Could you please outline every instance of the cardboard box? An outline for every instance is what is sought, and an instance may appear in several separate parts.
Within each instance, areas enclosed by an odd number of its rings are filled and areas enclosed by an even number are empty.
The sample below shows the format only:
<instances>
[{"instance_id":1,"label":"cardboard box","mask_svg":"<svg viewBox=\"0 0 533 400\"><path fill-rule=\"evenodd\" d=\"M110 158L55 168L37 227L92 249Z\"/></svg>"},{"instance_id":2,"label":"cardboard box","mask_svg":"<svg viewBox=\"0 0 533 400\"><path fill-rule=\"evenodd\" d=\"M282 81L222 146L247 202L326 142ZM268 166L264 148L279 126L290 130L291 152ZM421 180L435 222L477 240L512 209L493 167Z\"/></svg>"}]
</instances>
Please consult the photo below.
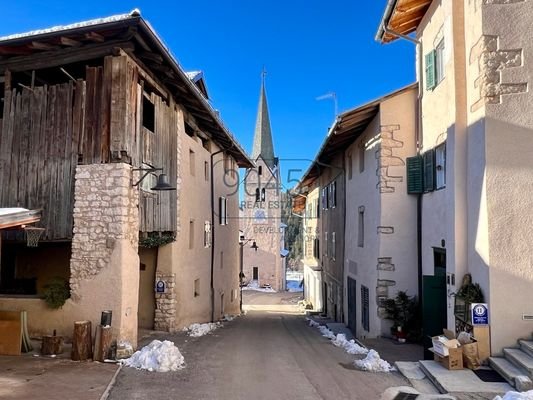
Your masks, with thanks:
<instances>
[{"instance_id":1,"label":"cardboard box","mask_svg":"<svg viewBox=\"0 0 533 400\"><path fill-rule=\"evenodd\" d=\"M460 347L460 343L455 339L450 339L445 336L432 336L433 352L442 357L446 357L449 356L449 350L453 348L454 349Z\"/></svg>"},{"instance_id":2,"label":"cardboard box","mask_svg":"<svg viewBox=\"0 0 533 400\"><path fill-rule=\"evenodd\" d=\"M480 362L478 354L478 345L477 341L472 343L461 345L463 356L463 363L465 367L472 370L477 370L480 366Z\"/></svg>"},{"instance_id":3,"label":"cardboard box","mask_svg":"<svg viewBox=\"0 0 533 400\"><path fill-rule=\"evenodd\" d=\"M459 370L463 369L463 353L461 348L448 348L448 356L443 357L436 353L433 348L428 349L434 353L434 360L438 362L442 365L449 370Z\"/></svg>"}]
</instances>

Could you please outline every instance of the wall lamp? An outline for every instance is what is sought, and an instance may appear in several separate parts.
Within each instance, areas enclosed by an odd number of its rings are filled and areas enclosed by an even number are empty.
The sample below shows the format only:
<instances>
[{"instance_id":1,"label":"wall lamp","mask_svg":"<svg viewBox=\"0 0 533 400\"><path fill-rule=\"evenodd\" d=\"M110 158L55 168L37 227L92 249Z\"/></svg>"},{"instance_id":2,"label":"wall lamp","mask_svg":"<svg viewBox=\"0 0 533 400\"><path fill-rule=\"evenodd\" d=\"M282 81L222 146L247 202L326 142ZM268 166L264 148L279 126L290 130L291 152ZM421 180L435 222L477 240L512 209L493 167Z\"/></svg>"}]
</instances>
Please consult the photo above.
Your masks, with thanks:
<instances>
[{"instance_id":1,"label":"wall lamp","mask_svg":"<svg viewBox=\"0 0 533 400\"><path fill-rule=\"evenodd\" d=\"M157 182L155 186L150 189L154 191L159 191L176 190L176 187L172 187L168 182L168 178L166 174L160 173L157 178ZM157 171L163 171L163 168L138 168L131 171L139 171L144 173L140 179L136 183L131 186L135 187L138 186L150 173L154 173Z\"/></svg>"}]
</instances>

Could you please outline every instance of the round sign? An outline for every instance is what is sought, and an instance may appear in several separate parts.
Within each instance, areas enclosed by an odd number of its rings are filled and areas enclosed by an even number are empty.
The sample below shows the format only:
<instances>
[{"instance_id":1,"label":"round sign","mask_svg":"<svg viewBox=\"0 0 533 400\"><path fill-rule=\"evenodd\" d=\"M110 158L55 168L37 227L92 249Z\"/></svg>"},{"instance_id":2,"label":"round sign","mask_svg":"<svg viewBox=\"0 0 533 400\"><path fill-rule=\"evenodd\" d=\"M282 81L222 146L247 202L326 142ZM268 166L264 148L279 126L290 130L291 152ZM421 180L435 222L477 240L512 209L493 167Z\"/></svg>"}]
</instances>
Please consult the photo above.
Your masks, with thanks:
<instances>
[{"instance_id":1,"label":"round sign","mask_svg":"<svg viewBox=\"0 0 533 400\"><path fill-rule=\"evenodd\" d=\"M482 305L478 305L474 307L474 313L478 316L484 316L486 313L486 308Z\"/></svg>"}]
</instances>

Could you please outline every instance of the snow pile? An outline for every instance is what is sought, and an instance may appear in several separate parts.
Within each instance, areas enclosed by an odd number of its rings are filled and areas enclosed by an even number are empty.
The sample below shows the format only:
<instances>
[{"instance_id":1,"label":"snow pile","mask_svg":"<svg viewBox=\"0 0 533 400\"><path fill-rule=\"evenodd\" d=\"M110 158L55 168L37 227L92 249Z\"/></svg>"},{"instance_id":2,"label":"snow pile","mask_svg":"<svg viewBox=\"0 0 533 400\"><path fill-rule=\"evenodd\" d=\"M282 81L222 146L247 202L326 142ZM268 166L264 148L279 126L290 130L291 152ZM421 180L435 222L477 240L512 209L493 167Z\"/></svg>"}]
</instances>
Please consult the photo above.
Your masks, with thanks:
<instances>
[{"instance_id":1,"label":"snow pile","mask_svg":"<svg viewBox=\"0 0 533 400\"><path fill-rule=\"evenodd\" d=\"M235 315L225 314L222 319L222 321L226 322L230 322L234 320L237 316L238 315Z\"/></svg>"},{"instance_id":2,"label":"snow pile","mask_svg":"<svg viewBox=\"0 0 533 400\"><path fill-rule=\"evenodd\" d=\"M371 349L365 358L361 360L355 360L354 363L355 367L364 371L377 372L390 372L396 369L390 365L387 361L381 359L378 352Z\"/></svg>"},{"instance_id":3,"label":"snow pile","mask_svg":"<svg viewBox=\"0 0 533 400\"><path fill-rule=\"evenodd\" d=\"M252 280L247 286L243 286L242 289L243 290L251 290L270 293L275 293L276 291L270 287L259 287L259 285L258 281Z\"/></svg>"},{"instance_id":4,"label":"snow pile","mask_svg":"<svg viewBox=\"0 0 533 400\"><path fill-rule=\"evenodd\" d=\"M308 322L310 327L318 327L320 324L313 320L309 318L306 318Z\"/></svg>"},{"instance_id":5,"label":"snow pile","mask_svg":"<svg viewBox=\"0 0 533 400\"><path fill-rule=\"evenodd\" d=\"M348 341L345 334L337 334L336 338L331 341L337 347L343 348L347 353L352 354L368 354L369 350L357 344L353 339Z\"/></svg>"},{"instance_id":6,"label":"snow pile","mask_svg":"<svg viewBox=\"0 0 533 400\"><path fill-rule=\"evenodd\" d=\"M520 393L512 391L506 393L503 397L503 399L501 396L497 396L492 400L533 400L533 390L525 392Z\"/></svg>"},{"instance_id":7,"label":"snow pile","mask_svg":"<svg viewBox=\"0 0 533 400\"><path fill-rule=\"evenodd\" d=\"M140 350L136 352L129 358L121 361L123 365L139 369L158 372L176 371L185 367L185 363L184 358L173 342L166 340L162 342L158 340L153 340L150 344L144 347Z\"/></svg>"},{"instance_id":8,"label":"snow pile","mask_svg":"<svg viewBox=\"0 0 533 400\"><path fill-rule=\"evenodd\" d=\"M335 339L336 337L334 333L326 327L324 326L318 326L318 328L319 330L322 335L323 336L329 339Z\"/></svg>"},{"instance_id":9,"label":"snow pile","mask_svg":"<svg viewBox=\"0 0 533 400\"><path fill-rule=\"evenodd\" d=\"M183 329L185 330L183 331L187 331L189 336L194 337L200 337L205 335L213 331L222 326L223 325L219 322L215 322L217 323L202 323L204 324L196 323L192 324L188 327Z\"/></svg>"}]
</instances>

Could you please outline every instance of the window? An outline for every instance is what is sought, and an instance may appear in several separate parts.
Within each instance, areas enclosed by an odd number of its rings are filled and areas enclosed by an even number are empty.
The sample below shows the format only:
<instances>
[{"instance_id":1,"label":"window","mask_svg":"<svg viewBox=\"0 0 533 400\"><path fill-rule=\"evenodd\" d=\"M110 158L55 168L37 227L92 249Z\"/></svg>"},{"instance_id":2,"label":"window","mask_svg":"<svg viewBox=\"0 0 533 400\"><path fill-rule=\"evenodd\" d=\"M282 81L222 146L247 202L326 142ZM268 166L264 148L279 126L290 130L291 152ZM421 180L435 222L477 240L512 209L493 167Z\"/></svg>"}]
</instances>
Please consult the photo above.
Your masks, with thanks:
<instances>
[{"instance_id":1,"label":"window","mask_svg":"<svg viewBox=\"0 0 533 400\"><path fill-rule=\"evenodd\" d=\"M194 245L194 220L191 219L190 221L189 228L189 249L193 249Z\"/></svg>"},{"instance_id":2,"label":"window","mask_svg":"<svg viewBox=\"0 0 533 400\"><path fill-rule=\"evenodd\" d=\"M329 185L330 187L330 196L331 198L329 202L331 206L331 208L335 208L336 206L336 199L337 201L336 194L336 181L334 181Z\"/></svg>"},{"instance_id":3,"label":"window","mask_svg":"<svg viewBox=\"0 0 533 400\"><path fill-rule=\"evenodd\" d=\"M327 193L326 188L323 188L321 192L321 195L322 209L325 210L327 209Z\"/></svg>"},{"instance_id":4,"label":"window","mask_svg":"<svg viewBox=\"0 0 533 400\"><path fill-rule=\"evenodd\" d=\"M206 160L204 163L204 172L205 180L208 181L209 179L210 172L209 169L209 164Z\"/></svg>"},{"instance_id":5,"label":"window","mask_svg":"<svg viewBox=\"0 0 533 400\"><path fill-rule=\"evenodd\" d=\"M258 280L258 267L253 267L253 277L252 279L256 281Z\"/></svg>"},{"instance_id":6,"label":"window","mask_svg":"<svg viewBox=\"0 0 533 400\"><path fill-rule=\"evenodd\" d=\"M419 155L407 158L406 161L407 188L407 194L419 194L423 193L424 189L423 170L423 157Z\"/></svg>"},{"instance_id":7,"label":"window","mask_svg":"<svg viewBox=\"0 0 533 400\"><path fill-rule=\"evenodd\" d=\"M348 179L351 180L352 178L353 169L352 160L352 156L350 152L347 156L347 161Z\"/></svg>"},{"instance_id":8,"label":"window","mask_svg":"<svg viewBox=\"0 0 533 400\"><path fill-rule=\"evenodd\" d=\"M320 256L320 243L319 238L315 238L314 240L313 255L317 260Z\"/></svg>"},{"instance_id":9,"label":"window","mask_svg":"<svg viewBox=\"0 0 533 400\"><path fill-rule=\"evenodd\" d=\"M361 143L359 149L359 171L360 173L364 172L365 168L365 148L363 143Z\"/></svg>"},{"instance_id":10,"label":"window","mask_svg":"<svg viewBox=\"0 0 533 400\"><path fill-rule=\"evenodd\" d=\"M266 195L265 188L262 188L261 191L261 201L265 201L266 199Z\"/></svg>"},{"instance_id":11,"label":"window","mask_svg":"<svg viewBox=\"0 0 533 400\"><path fill-rule=\"evenodd\" d=\"M435 190L435 153L433 149L427 151L423 154L424 172L424 192L429 192Z\"/></svg>"},{"instance_id":12,"label":"window","mask_svg":"<svg viewBox=\"0 0 533 400\"><path fill-rule=\"evenodd\" d=\"M427 54L426 53L425 60L426 84L426 90L432 90L443 80L445 72L444 61L444 39L442 39L436 47L436 48Z\"/></svg>"},{"instance_id":13,"label":"window","mask_svg":"<svg viewBox=\"0 0 533 400\"><path fill-rule=\"evenodd\" d=\"M440 189L445 187L446 183L446 143L443 143L435 148L435 179L436 189Z\"/></svg>"},{"instance_id":14,"label":"window","mask_svg":"<svg viewBox=\"0 0 533 400\"><path fill-rule=\"evenodd\" d=\"M224 197L219 197L219 221L220 225L227 225L227 199Z\"/></svg>"},{"instance_id":15,"label":"window","mask_svg":"<svg viewBox=\"0 0 533 400\"><path fill-rule=\"evenodd\" d=\"M205 221L204 224L204 247L206 248L211 247L212 241L211 222L209 221Z\"/></svg>"},{"instance_id":16,"label":"window","mask_svg":"<svg viewBox=\"0 0 533 400\"><path fill-rule=\"evenodd\" d=\"M255 201L258 202L260 201L260 190L261 189L257 188L255 190Z\"/></svg>"},{"instance_id":17,"label":"window","mask_svg":"<svg viewBox=\"0 0 533 400\"><path fill-rule=\"evenodd\" d=\"M262 166L258 166L258 175L261 176L262 174Z\"/></svg>"},{"instance_id":18,"label":"window","mask_svg":"<svg viewBox=\"0 0 533 400\"><path fill-rule=\"evenodd\" d=\"M195 279L194 284L194 297L199 297L200 295L200 279Z\"/></svg>"},{"instance_id":19,"label":"window","mask_svg":"<svg viewBox=\"0 0 533 400\"><path fill-rule=\"evenodd\" d=\"M142 126L152 132L155 132L155 109L154 105L149 98L147 94L143 94L143 99L142 108L143 106L142 115Z\"/></svg>"},{"instance_id":20,"label":"window","mask_svg":"<svg viewBox=\"0 0 533 400\"><path fill-rule=\"evenodd\" d=\"M190 172L191 176L195 176L195 152L191 149L189 149L189 162Z\"/></svg>"},{"instance_id":21,"label":"window","mask_svg":"<svg viewBox=\"0 0 533 400\"><path fill-rule=\"evenodd\" d=\"M220 253L220 269L223 269L224 267L224 253L222 250Z\"/></svg>"},{"instance_id":22,"label":"window","mask_svg":"<svg viewBox=\"0 0 533 400\"><path fill-rule=\"evenodd\" d=\"M364 206L360 206L358 210L358 247L364 247L364 210L365 210Z\"/></svg>"},{"instance_id":23,"label":"window","mask_svg":"<svg viewBox=\"0 0 533 400\"><path fill-rule=\"evenodd\" d=\"M223 156L224 160L224 171L226 175L232 171L231 161L231 157L226 153L225 152Z\"/></svg>"},{"instance_id":24,"label":"window","mask_svg":"<svg viewBox=\"0 0 533 400\"><path fill-rule=\"evenodd\" d=\"M328 231L324 232L324 240L325 244L324 249L325 253L324 253L327 258L328 256L329 245L328 242Z\"/></svg>"},{"instance_id":25,"label":"window","mask_svg":"<svg viewBox=\"0 0 533 400\"><path fill-rule=\"evenodd\" d=\"M331 236L331 257L334 261L336 257L336 233L334 232L332 232Z\"/></svg>"},{"instance_id":26,"label":"window","mask_svg":"<svg viewBox=\"0 0 533 400\"><path fill-rule=\"evenodd\" d=\"M361 320L362 326L364 330L369 331L369 289L366 287L362 285L361 288L361 301L362 307Z\"/></svg>"}]
</instances>

